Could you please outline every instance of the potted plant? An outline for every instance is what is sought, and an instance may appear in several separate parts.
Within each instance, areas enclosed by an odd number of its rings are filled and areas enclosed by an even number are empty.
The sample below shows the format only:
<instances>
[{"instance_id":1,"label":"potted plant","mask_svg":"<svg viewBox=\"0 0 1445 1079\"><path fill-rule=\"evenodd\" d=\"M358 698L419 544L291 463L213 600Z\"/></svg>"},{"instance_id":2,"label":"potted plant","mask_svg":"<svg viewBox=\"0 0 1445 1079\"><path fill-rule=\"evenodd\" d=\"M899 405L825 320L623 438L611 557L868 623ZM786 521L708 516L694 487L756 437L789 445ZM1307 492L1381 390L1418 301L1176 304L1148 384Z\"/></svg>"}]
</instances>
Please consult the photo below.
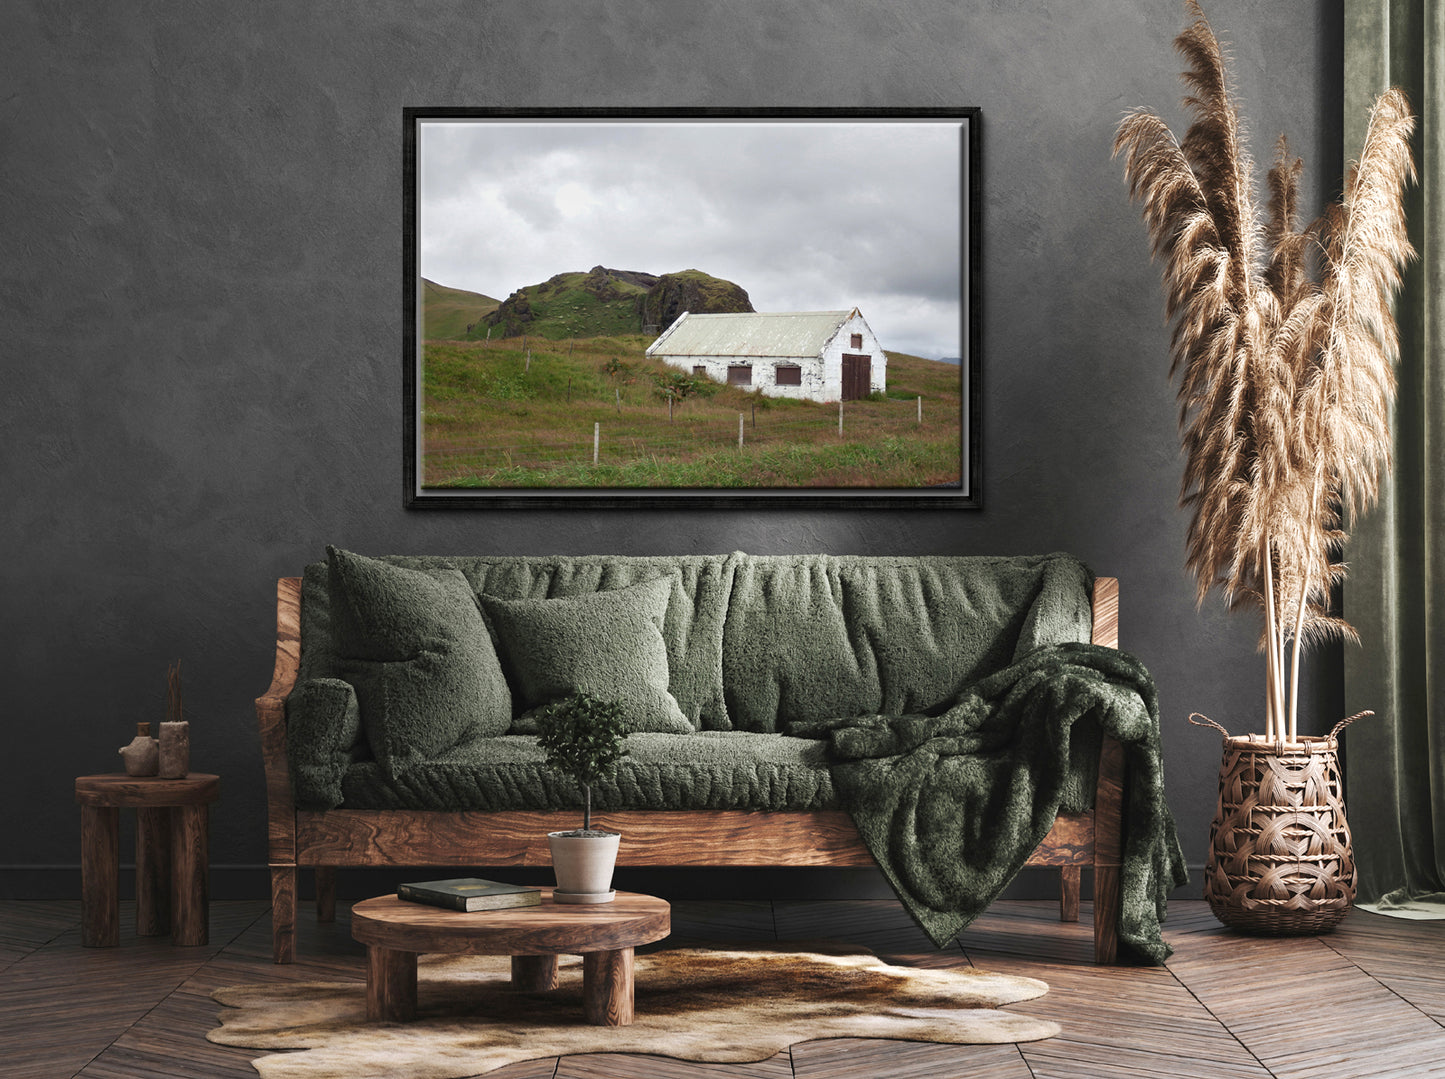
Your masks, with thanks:
<instances>
[{"instance_id":1,"label":"potted plant","mask_svg":"<svg viewBox=\"0 0 1445 1079\"><path fill-rule=\"evenodd\" d=\"M1414 174L1409 145L1414 121L1403 93L1392 88L1375 101L1359 161L1351 170L1341 198L1313 223L1300 225L1298 201L1302 166L1281 135L1267 176L1268 202L1261 213L1220 46L1196 0L1186 0L1192 22L1174 42L1187 63L1185 105L1194 119L1181 142L1152 111L1134 110L1121 121L1114 143L1162 264L1172 333L1172 373L1180 374L1181 438L1186 457L1180 503L1190 511L1187 564L1197 580L1198 600L1217 588L1230 608L1260 611L1266 675L1263 734L1225 736L1218 814L1213 825L1205 889L1213 911L1227 924L1253 932L1324 932L1344 917L1354 896L1354 869L1336 756L1339 725L1325 738L1298 734L1299 672L1302 647L1329 638L1358 639L1352 628L1329 610L1332 590L1343 578L1344 523L1376 501L1380 473L1389 467L1389 418L1398 345L1391 304L1403 264L1413 253L1406 235L1401 189Z\"/></svg>"},{"instance_id":2,"label":"potted plant","mask_svg":"<svg viewBox=\"0 0 1445 1079\"><path fill-rule=\"evenodd\" d=\"M600 903L612 900L611 882L621 834L591 827L591 787L597 780L606 776L627 752L624 744L627 733L623 710L619 705L581 692L545 708L538 716L538 746L546 753L545 764L572 779L583 789L583 826L576 830L548 833L556 880L555 901L566 903Z\"/></svg>"}]
</instances>

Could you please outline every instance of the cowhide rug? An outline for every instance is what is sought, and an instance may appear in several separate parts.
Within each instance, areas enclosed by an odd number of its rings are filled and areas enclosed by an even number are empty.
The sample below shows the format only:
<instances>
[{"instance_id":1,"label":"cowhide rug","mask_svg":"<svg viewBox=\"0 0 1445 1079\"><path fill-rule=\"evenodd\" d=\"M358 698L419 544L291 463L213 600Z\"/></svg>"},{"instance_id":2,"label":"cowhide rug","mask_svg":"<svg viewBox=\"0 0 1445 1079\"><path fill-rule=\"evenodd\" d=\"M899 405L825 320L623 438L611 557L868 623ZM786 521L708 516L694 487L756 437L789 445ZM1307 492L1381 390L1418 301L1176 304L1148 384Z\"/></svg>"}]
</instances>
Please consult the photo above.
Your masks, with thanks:
<instances>
[{"instance_id":1,"label":"cowhide rug","mask_svg":"<svg viewBox=\"0 0 1445 1079\"><path fill-rule=\"evenodd\" d=\"M508 957L422 956L419 962L418 1018L412 1023L372 1024L365 1019L365 982L273 983L217 989L212 997L227 1007L218 1015L223 1025L206 1035L214 1043L268 1050L306 1050L261 1057L253 1062L263 1079L361 1079L372 1076L449 1079L480 1074L520 1060L601 1052L651 1054L696 1061L749 1062L766 1059L800 1041L841 1037L880 1038L960 1044L1030 1041L1058 1034L1055 1023L996 1010L999 1006L1038 997L1049 991L1045 982L966 969L940 970L890 966L869 953L816 951L678 949L638 955L635 964L635 1023L621 1028L590 1026L583 1021L580 959L562 957L560 989L541 994L512 991Z\"/></svg>"}]
</instances>

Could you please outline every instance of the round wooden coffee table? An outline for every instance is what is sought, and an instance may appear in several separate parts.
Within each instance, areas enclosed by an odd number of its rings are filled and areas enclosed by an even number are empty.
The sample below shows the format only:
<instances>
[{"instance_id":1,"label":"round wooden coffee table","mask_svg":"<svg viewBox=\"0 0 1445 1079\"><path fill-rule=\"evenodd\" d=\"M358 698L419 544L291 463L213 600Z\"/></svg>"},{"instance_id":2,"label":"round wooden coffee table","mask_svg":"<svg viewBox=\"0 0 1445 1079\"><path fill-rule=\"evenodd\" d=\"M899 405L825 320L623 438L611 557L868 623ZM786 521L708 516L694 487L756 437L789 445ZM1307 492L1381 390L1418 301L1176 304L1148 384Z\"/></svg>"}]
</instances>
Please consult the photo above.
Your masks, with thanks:
<instances>
[{"instance_id":1,"label":"round wooden coffee table","mask_svg":"<svg viewBox=\"0 0 1445 1079\"><path fill-rule=\"evenodd\" d=\"M543 888L541 905L465 913L385 896L359 902L352 907L352 936L368 947L367 1014L371 1021L406 1021L415 1017L417 998L417 955L423 953L511 955L512 985L527 991L546 991L558 985L558 954L582 955L584 1008L589 1024L619 1026L633 1022L633 948L662 939L670 934L670 905L660 898L618 891L614 902L596 905L556 904L550 888Z\"/></svg>"}]
</instances>

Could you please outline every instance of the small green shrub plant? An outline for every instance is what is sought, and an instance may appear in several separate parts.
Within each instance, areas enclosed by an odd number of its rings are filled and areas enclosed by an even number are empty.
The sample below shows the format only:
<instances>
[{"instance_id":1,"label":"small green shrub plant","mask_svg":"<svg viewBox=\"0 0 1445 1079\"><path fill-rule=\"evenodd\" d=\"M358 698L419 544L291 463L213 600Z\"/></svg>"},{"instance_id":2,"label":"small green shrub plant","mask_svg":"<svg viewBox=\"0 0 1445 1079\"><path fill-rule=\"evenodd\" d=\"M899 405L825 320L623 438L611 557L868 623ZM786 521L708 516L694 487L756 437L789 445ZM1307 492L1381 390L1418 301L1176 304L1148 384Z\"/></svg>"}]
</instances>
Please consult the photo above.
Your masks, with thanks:
<instances>
[{"instance_id":1,"label":"small green shrub plant","mask_svg":"<svg viewBox=\"0 0 1445 1079\"><path fill-rule=\"evenodd\" d=\"M711 379L704 376L694 376L681 371L670 371L653 375L654 391L659 398L672 402L680 402L692 398L709 397L719 392L722 387Z\"/></svg>"},{"instance_id":2,"label":"small green shrub plant","mask_svg":"<svg viewBox=\"0 0 1445 1079\"><path fill-rule=\"evenodd\" d=\"M622 707L615 702L606 701L583 691L546 707L538 716L538 745L546 754L545 765L577 782L584 794L583 828L566 834L577 836L595 836L611 834L591 828L591 788L594 783L611 773L618 761L629 753L624 745L627 734Z\"/></svg>"}]
</instances>

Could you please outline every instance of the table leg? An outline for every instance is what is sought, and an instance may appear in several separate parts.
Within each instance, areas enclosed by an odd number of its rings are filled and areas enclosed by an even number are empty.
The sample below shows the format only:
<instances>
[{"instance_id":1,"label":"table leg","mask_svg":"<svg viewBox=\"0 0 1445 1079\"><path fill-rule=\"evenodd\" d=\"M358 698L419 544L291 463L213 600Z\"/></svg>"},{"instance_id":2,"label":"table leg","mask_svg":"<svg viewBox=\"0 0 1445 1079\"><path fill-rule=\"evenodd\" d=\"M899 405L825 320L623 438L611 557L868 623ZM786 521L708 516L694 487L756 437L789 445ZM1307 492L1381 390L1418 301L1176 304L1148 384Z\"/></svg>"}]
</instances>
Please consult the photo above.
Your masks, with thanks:
<instances>
[{"instance_id":1,"label":"table leg","mask_svg":"<svg viewBox=\"0 0 1445 1079\"><path fill-rule=\"evenodd\" d=\"M393 950L379 945L368 945L367 1016L369 1021L388 1021L405 1022L415 1018L417 1003L417 953Z\"/></svg>"},{"instance_id":2,"label":"table leg","mask_svg":"<svg viewBox=\"0 0 1445 1079\"><path fill-rule=\"evenodd\" d=\"M583 983L584 1009L587 1021L594 1025L621 1026L631 1025L634 1017L634 1001L633 948L629 948L583 954Z\"/></svg>"},{"instance_id":3,"label":"table leg","mask_svg":"<svg viewBox=\"0 0 1445 1079\"><path fill-rule=\"evenodd\" d=\"M1079 918L1081 891L1081 867L1074 865L1062 867L1061 878L1060 920L1064 922L1077 922Z\"/></svg>"},{"instance_id":4,"label":"table leg","mask_svg":"<svg viewBox=\"0 0 1445 1079\"><path fill-rule=\"evenodd\" d=\"M117 945L119 940L118 927L119 809L115 807L81 805L82 945L89 947L108 947Z\"/></svg>"},{"instance_id":5,"label":"table leg","mask_svg":"<svg viewBox=\"0 0 1445 1079\"><path fill-rule=\"evenodd\" d=\"M137 932L139 936L158 936L169 932L171 870L169 809L162 807L141 807L137 809L136 862Z\"/></svg>"},{"instance_id":6,"label":"table leg","mask_svg":"<svg viewBox=\"0 0 1445 1079\"><path fill-rule=\"evenodd\" d=\"M208 806L202 804L173 807L170 811L172 874L171 887L172 939L174 944L190 946L208 944Z\"/></svg>"},{"instance_id":7,"label":"table leg","mask_svg":"<svg viewBox=\"0 0 1445 1079\"><path fill-rule=\"evenodd\" d=\"M558 955L516 955L511 958L512 986L519 991L532 992L550 991L557 988L559 983L558 974Z\"/></svg>"}]
</instances>

